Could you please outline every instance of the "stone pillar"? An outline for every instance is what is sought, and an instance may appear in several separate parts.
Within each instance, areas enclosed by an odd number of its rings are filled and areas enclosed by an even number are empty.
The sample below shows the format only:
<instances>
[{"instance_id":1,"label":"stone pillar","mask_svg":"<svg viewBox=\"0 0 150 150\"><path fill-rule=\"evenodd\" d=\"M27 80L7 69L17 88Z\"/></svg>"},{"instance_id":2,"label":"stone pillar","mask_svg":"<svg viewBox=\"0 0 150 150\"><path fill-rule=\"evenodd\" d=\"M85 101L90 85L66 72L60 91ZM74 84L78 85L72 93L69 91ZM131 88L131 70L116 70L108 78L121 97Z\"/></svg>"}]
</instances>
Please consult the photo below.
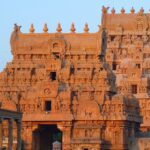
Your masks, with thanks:
<instances>
[{"instance_id":1,"label":"stone pillar","mask_svg":"<svg viewBox=\"0 0 150 150\"><path fill-rule=\"evenodd\" d=\"M72 127L71 122L67 122L63 125L61 126L63 127L58 126L59 129L63 132L62 137L62 149L65 150L71 150L71 129Z\"/></svg>"},{"instance_id":2,"label":"stone pillar","mask_svg":"<svg viewBox=\"0 0 150 150\"><path fill-rule=\"evenodd\" d=\"M23 131L22 138L24 142L23 144L24 146L24 150L33 150L34 143L33 138L33 132L37 127L38 129L38 125L32 125L32 123L30 122L23 122L22 129L23 127Z\"/></svg>"},{"instance_id":3,"label":"stone pillar","mask_svg":"<svg viewBox=\"0 0 150 150\"><path fill-rule=\"evenodd\" d=\"M102 146L104 138L103 135L104 130L103 132L104 128L104 126L102 125L101 124L99 130L100 128L99 132L100 130L99 140L100 138L99 149L100 150L104 149L103 148Z\"/></svg>"},{"instance_id":4,"label":"stone pillar","mask_svg":"<svg viewBox=\"0 0 150 150\"><path fill-rule=\"evenodd\" d=\"M0 117L0 150L2 150L3 142L3 130L2 121L3 121Z\"/></svg>"},{"instance_id":5,"label":"stone pillar","mask_svg":"<svg viewBox=\"0 0 150 150\"><path fill-rule=\"evenodd\" d=\"M122 146L119 146L123 149L129 149L125 146L127 146L126 140L126 136L125 127L122 125L120 128L120 145Z\"/></svg>"},{"instance_id":6,"label":"stone pillar","mask_svg":"<svg viewBox=\"0 0 150 150\"><path fill-rule=\"evenodd\" d=\"M18 120L16 121L17 125L17 150L21 150L21 120Z\"/></svg>"},{"instance_id":7,"label":"stone pillar","mask_svg":"<svg viewBox=\"0 0 150 150\"><path fill-rule=\"evenodd\" d=\"M65 127L65 129L63 133L63 143L62 144L63 150L71 150L71 136L70 138L71 130L70 132L71 128L67 127Z\"/></svg>"},{"instance_id":8,"label":"stone pillar","mask_svg":"<svg viewBox=\"0 0 150 150\"><path fill-rule=\"evenodd\" d=\"M25 137L26 135L25 139L25 143L24 144L25 150L32 150L32 131L31 127L26 127L28 128L24 130L26 130L25 133L26 134Z\"/></svg>"},{"instance_id":9,"label":"stone pillar","mask_svg":"<svg viewBox=\"0 0 150 150\"><path fill-rule=\"evenodd\" d=\"M12 150L13 144L13 122L14 120L13 119L9 119L8 122L9 122L8 129L9 133L8 138L8 150Z\"/></svg>"}]
</instances>

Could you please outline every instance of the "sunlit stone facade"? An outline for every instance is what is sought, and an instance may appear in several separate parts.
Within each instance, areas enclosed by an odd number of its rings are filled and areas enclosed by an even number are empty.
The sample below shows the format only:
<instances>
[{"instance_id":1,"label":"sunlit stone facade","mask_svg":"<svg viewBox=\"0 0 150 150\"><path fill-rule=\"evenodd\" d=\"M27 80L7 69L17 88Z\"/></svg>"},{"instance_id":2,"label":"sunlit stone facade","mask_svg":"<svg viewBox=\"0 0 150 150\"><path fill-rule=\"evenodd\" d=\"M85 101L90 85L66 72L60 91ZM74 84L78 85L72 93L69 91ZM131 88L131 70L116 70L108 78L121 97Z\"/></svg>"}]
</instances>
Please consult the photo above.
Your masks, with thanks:
<instances>
[{"instance_id":1,"label":"sunlit stone facade","mask_svg":"<svg viewBox=\"0 0 150 150\"><path fill-rule=\"evenodd\" d=\"M102 21L98 32L94 33L89 33L89 29L88 24L85 24L84 33L76 33L75 24L71 25L70 33L62 33L62 29L59 23L56 33L48 33L48 28L45 23L42 33L35 33L33 23L30 28L30 33L22 33L19 26L15 25L10 41L13 58L12 62L6 64L6 68L0 73L0 95L2 103L2 108L19 111L23 112L22 129L22 145L24 150L48 150L52 149L54 143L61 143L63 150L105 150L111 149L115 150L140 149L145 149L149 147L150 111L150 100L149 96L150 92L150 34L150 14L145 14L142 8L137 14L132 7L131 13L126 13L123 8L119 14L115 14L114 8L109 14L107 8L102 7Z\"/></svg>"}]
</instances>

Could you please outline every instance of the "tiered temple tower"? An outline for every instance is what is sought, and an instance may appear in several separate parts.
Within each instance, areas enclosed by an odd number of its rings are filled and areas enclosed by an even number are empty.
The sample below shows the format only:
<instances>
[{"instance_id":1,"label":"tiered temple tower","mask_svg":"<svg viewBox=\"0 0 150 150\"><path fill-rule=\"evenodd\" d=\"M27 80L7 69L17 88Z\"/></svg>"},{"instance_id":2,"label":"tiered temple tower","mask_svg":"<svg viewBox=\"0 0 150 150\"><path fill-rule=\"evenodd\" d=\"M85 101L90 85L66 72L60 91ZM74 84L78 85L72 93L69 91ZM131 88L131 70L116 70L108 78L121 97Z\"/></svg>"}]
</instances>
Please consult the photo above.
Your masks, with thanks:
<instances>
[{"instance_id":1,"label":"tiered temple tower","mask_svg":"<svg viewBox=\"0 0 150 150\"><path fill-rule=\"evenodd\" d=\"M140 112L143 117L143 123L141 127L142 130L146 131L150 130L148 126L150 120L149 113L149 108L150 104L149 100L150 88L150 80L149 76L150 74L149 69L150 71L149 65L150 59L149 61L150 51L149 53L150 45L150 37L149 39L150 32L149 27L150 19L149 21L150 14L145 14L143 7L138 13L134 13L133 7L131 10L131 14L126 14L122 9L120 14L115 14L113 9L111 14L103 12L103 19L102 26L106 35L105 40L107 44L106 53L106 58L105 56L106 61L114 72L116 76L116 80L117 92L123 94L131 93L138 100L140 107Z\"/></svg>"},{"instance_id":2,"label":"tiered temple tower","mask_svg":"<svg viewBox=\"0 0 150 150\"><path fill-rule=\"evenodd\" d=\"M15 25L14 30L11 36L11 51L13 55L13 61L7 64L5 69L0 75L0 95L2 103L2 108L6 108L23 112L22 128L23 146L23 150L46 150L51 149L54 142L58 141L62 143L62 150L105 150L109 149L118 150L124 150L131 149L133 142L140 144L135 140L141 133L139 130L148 132L150 127L149 120L149 108L150 104L149 99L149 65L149 34L150 14L145 14L142 8L137 14L132 7L130 14L126 14L123 8L120 14L116 14L113 8L110 15L107 8L103 7L102 12L102 24L99 28L99 31L95 33L89 33L89 28L86 22L83 33L76 33L75 25L73 23L70 29L71 33L62 33L61 24L58 24L57 33L48 33L48 28L46 23L44 26L43 33L35 33L33 23L30 28L30 33L22 33L19 26Z\"/></svg>"}]
</instances>

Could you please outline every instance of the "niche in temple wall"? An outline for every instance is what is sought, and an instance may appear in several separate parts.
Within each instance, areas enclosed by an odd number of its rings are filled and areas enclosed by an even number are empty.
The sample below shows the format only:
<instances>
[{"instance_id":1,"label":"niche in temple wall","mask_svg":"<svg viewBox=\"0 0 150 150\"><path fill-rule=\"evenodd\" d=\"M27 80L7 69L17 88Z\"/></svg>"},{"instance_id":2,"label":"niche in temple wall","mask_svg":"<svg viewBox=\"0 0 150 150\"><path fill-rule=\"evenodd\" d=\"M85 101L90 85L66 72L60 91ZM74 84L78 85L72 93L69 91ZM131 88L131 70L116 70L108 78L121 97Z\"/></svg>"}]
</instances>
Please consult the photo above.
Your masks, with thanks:
<instances>
[{"instance_id":1,"label":"niche in temple wall","mask_svg":"<svg viewBox=\"0 0 150 150\"><path fill-rule=\"evenodd\" d=\"M67 49L67 45L65 40L61 38L55 38L51 39L47 42L49 42L49 46L50 52L53 58L57 60L58 59L63 59L65 54L65 52Z\"/></svg>"}]
</instances>

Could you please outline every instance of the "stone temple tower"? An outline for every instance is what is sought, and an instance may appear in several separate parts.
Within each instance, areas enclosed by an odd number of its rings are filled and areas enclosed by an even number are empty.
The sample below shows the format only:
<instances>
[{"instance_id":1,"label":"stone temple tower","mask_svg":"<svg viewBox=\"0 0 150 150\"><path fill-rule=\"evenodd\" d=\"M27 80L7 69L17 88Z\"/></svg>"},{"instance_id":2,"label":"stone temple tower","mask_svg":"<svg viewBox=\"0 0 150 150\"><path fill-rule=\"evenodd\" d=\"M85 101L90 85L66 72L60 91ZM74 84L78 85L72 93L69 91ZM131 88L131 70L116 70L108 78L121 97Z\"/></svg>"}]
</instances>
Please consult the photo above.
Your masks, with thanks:
<instances>
[{"instance_id":1,"label":"stone temple tower","mask_svg":"<svg viewBox=\"0 0 150 150\"><path fill-rule=\"evenodd\" d=\"M107 8L102 7L102 22L98 32L94 33L89 33L89 28L86 22L83 33L76 33L75 24L71 24L70 33L62 33L62 28L59 22L56 33L48 33L48 27L46 23L43 28L43 33L35 33L34 25L32 24L30 28L30 33L22 33L19 26L15 25L14 30L11 35L10 41L13 58L12 62L7 63L6 67L0 74L0 95L2 104L2 108L19 111L23 113L22 126L22 146L24 150L48 150L53 149L53 142L58 141L61 145L62 150L109 150L107 149L117 150L140 149L141 147L148 148L148 135L150 127L149 120L149 89L150 85L149 78L149 48L150 44L149 37L150 33L149 29L150 19L150 14L145 14L142 8L137 14L132 7L131 12L126 14L124 8L118 15L113 8L110 14ZM145 144L141 145L140 141L142 136L147 136L146 140L141 139Z\"/></svg>"}]
</instances>

